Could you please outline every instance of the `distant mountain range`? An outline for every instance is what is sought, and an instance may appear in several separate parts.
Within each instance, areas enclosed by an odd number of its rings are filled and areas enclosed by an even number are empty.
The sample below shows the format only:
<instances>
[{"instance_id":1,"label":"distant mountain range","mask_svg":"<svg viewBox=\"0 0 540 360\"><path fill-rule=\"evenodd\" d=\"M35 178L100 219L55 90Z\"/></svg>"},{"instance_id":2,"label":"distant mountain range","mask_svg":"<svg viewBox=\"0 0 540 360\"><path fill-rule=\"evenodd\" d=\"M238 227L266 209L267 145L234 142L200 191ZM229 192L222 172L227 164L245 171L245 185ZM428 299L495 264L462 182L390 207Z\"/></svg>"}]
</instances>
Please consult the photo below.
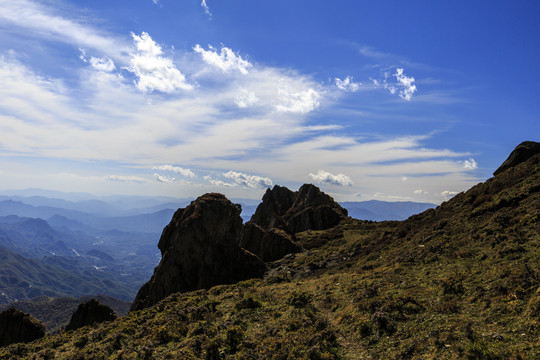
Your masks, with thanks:
<instances>
[{"instance_id":1,"label":"distant mountain range","mask_svg":"<svg viewBox=\"0 0 540 360\"><path fill-rule=\"evenodd\" d=\"M88 194L74 194L34 190L0 194L0 254L2 261L0 265L0 304L18 300L30 299L37 296L75 296L106 294L121 299L131 301L140 285L149 279L160 258L156 245L163 229L170 221L176 209L187 206L192 200L165 197L155 198L121 196L111 197L93 197ZM351 217L366 220L401 220L435 205L409 202L393 203L377 201L340 203L348 210ZM249 220L260 202L248 199L233 199L233 203L241 203L243 211L241 215L245 222Z\"/></svg>"}]
</instances>

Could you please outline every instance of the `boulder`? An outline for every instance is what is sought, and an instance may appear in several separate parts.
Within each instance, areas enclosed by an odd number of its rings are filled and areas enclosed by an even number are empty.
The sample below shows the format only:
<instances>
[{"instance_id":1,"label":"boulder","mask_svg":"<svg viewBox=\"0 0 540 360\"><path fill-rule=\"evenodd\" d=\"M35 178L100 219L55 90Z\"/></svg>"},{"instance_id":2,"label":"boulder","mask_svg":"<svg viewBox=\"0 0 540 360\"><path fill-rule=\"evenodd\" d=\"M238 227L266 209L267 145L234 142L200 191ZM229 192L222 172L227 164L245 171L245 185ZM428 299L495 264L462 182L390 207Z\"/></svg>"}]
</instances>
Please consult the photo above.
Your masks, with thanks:
<instances>
[{"instance_id":1,"label":"boulder","mask_svg":"<svg viewBox=\"0 0 540 360\"><path fill-rule=\"evenodd\" d=\"M0 346L6 346L10 344L22 342L30 342L45 336L45 325L40 321L28 314L14 308L10 308L0 313Z\"/></svg>"},{"instance_id":2,"label":"boulder","mask_svg":"<svg viewBox=\"0 0 540 360\"><path fill-rule=\"evenodd\" d=\"M169 295L178 292L185 292L200 289L206 289L216 285L229 284L252 278L262 277L267 267L256 256L240 247L242 232L241 206L233 204L222 194L212 193L201 196L184 209L179 209L174 215L171 221L164 229L158 245L162 255L162 259L156 268L152 277L139 291L130 310L138 310L152 305Z\"/></svg>"},{"instance_id":3,"label":"boulder","mask_svg":"<svg viewBox=\"0 0 540 360\"><path fill-rule=\"evenodd\" d=\"M66 327L66 331L75 330L84 326L92 326L92 325L108 321L114 321L117 317L113 310L107 306L101 303L95 299L91 299L90 301L80 304Z\"/></svg>"}]
</instances>

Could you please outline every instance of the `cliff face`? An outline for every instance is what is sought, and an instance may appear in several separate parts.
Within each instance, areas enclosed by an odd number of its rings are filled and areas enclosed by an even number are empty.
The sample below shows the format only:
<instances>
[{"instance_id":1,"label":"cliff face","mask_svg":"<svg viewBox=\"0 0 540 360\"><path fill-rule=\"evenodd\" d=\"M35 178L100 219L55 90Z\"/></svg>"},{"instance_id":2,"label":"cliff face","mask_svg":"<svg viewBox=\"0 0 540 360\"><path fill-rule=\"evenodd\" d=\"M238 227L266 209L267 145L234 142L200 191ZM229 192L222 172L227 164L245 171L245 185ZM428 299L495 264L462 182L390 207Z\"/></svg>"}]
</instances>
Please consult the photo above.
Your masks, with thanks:
<instances>
[{"instance_id":1,"label":"cliff face","mask_svg":"<svg viewBox=\"0 0 540 360\"><path fill-rule=\"evenodd\" d=\"M173 293L209 288L216 285L235 283L249 278L262 277L266 269L265 265L254 255L240 248L239 244L242 234L242 220L240 216L241 207L230 202L224 195L213 193L203 195L191 203L187 208L178 210L174 215L171 221L165 228L160 239L158 246L162 254L162 258L151 279L140 290L130 310L138 310L152 305L167 296Z\"/></svg>"},{"instance_id":2,"label":"cliff face","mask_svg":"<svg viewBox=\"0 0 540 360\"><path fill-rule=\"evenodd\" d=\"M26 342L30 342L45 336L45 325L41 322L30 315L24 313L14 308L12 308L0 313L0 346L5 346L13 343Z\"/></svg>"},{"instance_id":3,"label":"cliff face","mask_svg":"<svg viewBox=\"0 0 540 360\"><path fill-rule=\"evenodd\" d=\"M281 258L287 254L300 251L300 247L292 239L295 233L307 230L324 230L335 226L342 220L347 217L347 210L343 208L328 195L321 192L319 188L311 184L305 184L296 193L284 187L276 186L272 189L268 189L251 220L245 224L244 234L242 239L241 246L255 254L264 261L273 261Z\"/></svg>"}]
</instances>

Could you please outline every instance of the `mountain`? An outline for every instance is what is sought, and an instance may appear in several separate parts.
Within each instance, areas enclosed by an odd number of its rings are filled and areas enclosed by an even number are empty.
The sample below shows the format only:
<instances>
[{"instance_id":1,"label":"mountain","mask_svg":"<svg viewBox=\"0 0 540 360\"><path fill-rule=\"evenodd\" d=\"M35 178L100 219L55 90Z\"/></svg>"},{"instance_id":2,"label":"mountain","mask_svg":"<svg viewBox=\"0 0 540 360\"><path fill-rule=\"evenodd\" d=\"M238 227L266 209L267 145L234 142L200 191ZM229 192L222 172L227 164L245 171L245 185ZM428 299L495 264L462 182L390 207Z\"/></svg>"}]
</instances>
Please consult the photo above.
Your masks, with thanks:
<instances>
[{"instance_id":1,"label":"mountain","mask_svg":"<svg viewBox=\"0 0 540 360\"><path fill-rule=\"evenodd\" d=\"M39 296L60 297L70 296L77 297L93 294L107 294L120 299L128 300L134 297L136 290L119 277L105 276L103 272L80 263L76 259L61 257L51 257L41 260L26 258L0 246L0 304L4 304L19 300L35 298Z\"/></svg>"},{"instance_id":2,"label":"mountain","mask_svg":"<svg viewBox=\"0 0 540 360\"><path fill-rule=\"evenodd\" d=\"M63 208L59 208L48 206L35 206L12 200L0 201L0 216L7 216L14 215L22 217L47 219L59 216L96 228L103 230L118 230L128 232L133 232L152 233L159 232L167 223L174 212L172 209L164 209L151 213L141 214L126 216L105 216L102 214L95 214Z\"/></svg>"},{"instance_id":3,"label":"mountain","mask_svg":"<svg viewBox=\"0 0 540 360\"><path fill-rule=\"evenodd\" d=\"M267 264L268 270L263 278L171 295L153 306L129 314L110 323L46 337L29 344L17 344L0 349L0 359L27 358L125 358L241 359L539 359L540 352L540 152L536 150L524 155L513 153L494 177L436 207L402 221L376 222L346 219L331 229L306 231L295 234L297 242L306 250Z\"/></svg>"},{"instance_id":4,"label":"mountain","mask_svg":"<svg viewBox=\"0 0 540 360\"><path fill-rule=\"evenodd\" d=\"M340 205L347 209L350 216L356 219L376 221L399 220L405 220L411 216L422 212L428 209L436 207L436 205L429 203L407 202L390 202L374 200L368 200L370 201L354 202L340 202Z\"/></svg>"}]
</instances>

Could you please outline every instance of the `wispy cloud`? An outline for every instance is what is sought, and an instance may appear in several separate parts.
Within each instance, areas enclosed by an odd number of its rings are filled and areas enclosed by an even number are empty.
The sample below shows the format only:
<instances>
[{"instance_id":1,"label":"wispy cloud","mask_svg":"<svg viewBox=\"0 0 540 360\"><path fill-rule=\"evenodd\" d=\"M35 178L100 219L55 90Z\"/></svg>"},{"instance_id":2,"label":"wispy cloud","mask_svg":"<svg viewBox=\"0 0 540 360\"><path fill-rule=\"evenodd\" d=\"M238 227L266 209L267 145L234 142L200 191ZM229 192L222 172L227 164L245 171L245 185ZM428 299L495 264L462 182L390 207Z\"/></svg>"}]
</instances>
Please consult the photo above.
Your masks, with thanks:
<instances>
[{"instance_id":1,"label":"wispy cloud","mask_svg":"<svg viewBox=\"0 0 540 360\"><path fill-rule=\"evenodd\" d=\"M280 104L276 105L276 109L280 112L288 112L305 114L317 109L320 105L319 101L321 97L320 93L313 89L309 89L304 91L295 92L290 90L290 89L286 87L284 88L280 88L278 91L281 102Z\"/></svg>"},{"instance_id":2,"label":"wispy cloud","mask_svg":"<svg viewBox=\"0 0 540 360\"><path fill-rule=\"evenodd\" d=\"M161 175L157 173L155 173L154 176L158 182L165 183L173 183L177 180L175 178Z\"/></svg>"},{"instance_id":3,"label":"wispy cloud","mask_svg":"<svg viewBox=\"0 0 540 360\"><path fill-rule=\"evenodd\" d=\"M453 191L445 190L446 191L442 191L440 194L445 200L449 200L450 199L459 193L457 191Z\"/></svg>"},{"instance_id":4,"label":"wispy cloud","mask_svg":"<svg viewBox=\"0 0 540 360\"><path fill-rule=\"evenodd\" d=\"M329 172L323 170L319 170L316 174L310 173L309 176L313 181L319 184L333 185L342 186L352 186L353 183L349 177L345 175L340 173L335 175Z\"/></svg>"},{"instance_id":5,"label":"wispy cloud","mask_svg":"<svg viewBox=\"0 0 540 360\"><path fill-rule=\"evenodd\" d=\"M335 78L335 85L341 90L349 92L355 92L359 90L361 85L363 84L359 83L354 82L352 77L348 76L342 80L338 78Z\"/></svg>"},{"instance_id":6,"label":"wispy cloud","mask_svg":"<svg viewBox=\"0 0 540 360\"><path fill-rule=\"evenodd\" d=\"M129 176L113 175L109 175L104 178L109 181L122 182L126 182L143 183L147 182L147 179L141 177L135 176Z\"/></svg>"},{"instance_id":7,"label":"wispy cloud","mask_svg":"<svg viewBox=\"0 0 540 360\"><path fill-rule=\"evenodd\" d=\"M204 176L204 180L208 181L211 184L218 187L234 187L239 186L235 183L227 183L221 180L218 180L213 178L209 176Z\"/></svg>"},{"instance_id":8,"label":"wispy cloud","mask_svg":"<svg viewBox=\"0 0 540 360\"><path fill-rule=\"evenodd\" d=\"M90 25L74 21L64 16L59 11L40 3L28 0L19 0L15 1L5 0L0 0L0 20L4 21L12 26L24 28L26 36L48 39L48 41L55 40L74 45L73 46L93 49L115 58L126 58L129 52L129 47L119 38Z\"/></svg>"},{"instance_id":9,"label":"wispy cloud","mask_svg":"<svg viewBox=\"0 0 540 360\"><path fill-rule=\"evenodd\" d=\"M209 50L204 50L198 43L193 49L196 53L200 54L204 62L225 72L233 71L233 70L237 71L245 75L249 73L248 69L252 68L253 65L248 61L244 59L239 55L236 54L229 48L222 46L219 55L215 48L210 45L208 46Z\"/></svg>"},{"instance_id":10,"label":"wispy cloud","mask_svg":"<svg viewBox=\"0 0 540 360\"><path fill-rule=\"evenodd\" d=\"M94 69L101 71L110 72L115 71L116 67L113 61L109 58L101 58L91 57L89 61L91 67Z\"/></svg>"},{"instance_id":11,"label":"wispy cloud","mask_svg":"<svg viewBox=\"0 0 540 360\"><path fill-rule=\"evenodd\" d=\"M253 175L249 175L244 173L230 171L222 175L225 177L234 180L236 184L240 186L253 189L258 187L263 188L271 188L273 183L270 178Z\"/></svg>"},{"instance_id":12,"label":"wispy cloud","mask_svg":"<svg viewBox=\"0 0 540 360\"><path fill-rule=\"evenodd\" d=\"M240 108L246 108L254 105L258 103L260 100L253 92L250 92L245 89L241 89L239 94L237 96L235 101L236 105Z\"/></svg>"},{"instance_id":13,"label":"wispy cloud","mask_svg":"<svg viewBox=\"0 0 540 360\"><path fill-rule=\"evenodd\" d=\"M373 84L377 87L382 87L387 90L392 94L397 94L403 99L409 101L412 99L413 95L417 90L414 77L409 77L404 74L404 68L397 68L391 76L389 72L385 72L383 79L379 79L371 78ZM393 82L389 81L393 76L397 81Z\"/></svg>"},{"instance_id":14,"label":"wispy cloud","mask_svg":"<svg viewBox=\"0 0 540 360\"><path fill-rule=\"evenodd\" d=\"M204 10L206 15L211 16L212 16L211 12L207 4L207 1L206 0L202 0L201 3L201 8L202 6Z\"/></svg>"},{"instance_id":15,"label":"wispy cloud","mask_svg":"<svg viewBox=\"0 0 540 360\"><path fill-rule=\"evenodd\" d=\"M189 178L195 178L195 174L189 169L187 169L177 166L166 165L163 165L159 166L153 167L154 170L168 171L176 173Z\"/></svg>"}]
</instances>

